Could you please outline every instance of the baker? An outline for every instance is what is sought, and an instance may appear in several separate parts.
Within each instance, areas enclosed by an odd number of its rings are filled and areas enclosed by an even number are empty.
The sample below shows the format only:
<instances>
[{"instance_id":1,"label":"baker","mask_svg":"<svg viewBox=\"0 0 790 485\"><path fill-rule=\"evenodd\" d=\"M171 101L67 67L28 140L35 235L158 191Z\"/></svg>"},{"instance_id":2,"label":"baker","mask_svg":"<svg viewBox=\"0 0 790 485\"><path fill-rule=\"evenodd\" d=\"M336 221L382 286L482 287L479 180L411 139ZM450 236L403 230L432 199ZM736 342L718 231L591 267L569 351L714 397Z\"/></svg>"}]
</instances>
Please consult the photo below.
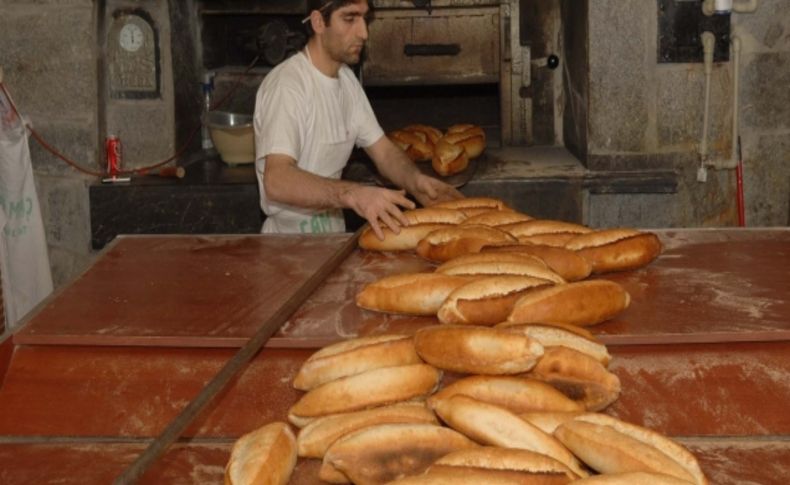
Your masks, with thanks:
<instances>
[{"instance_id":1,"label":"baker","mask_svg":"<svg viewBox=\"0 0 790 485\"><path fill-rule=\"evenodd\" d=\"M309 39L305 48L274 68L265 78L257 92L254 117L256 152L256 169L261 198L261 207L267 217L262 229L263 233L316 233L345 231L342 208L351 209L368 221L377 236L383 238L382 227L387 226L397 233L400 227L409 224L400 210L414 208L415 204L405 196L407 191L423 206L462 197L456 189L434 178L422 174L410 159L384 135L360 83L349 66L358 63L368 34L369 7L367 0L308 0L309 15L304 21L308 27ZM364 149L380 173L403 190L394 190L339 180L355 144Z\"/></svg>"}]
</instances>

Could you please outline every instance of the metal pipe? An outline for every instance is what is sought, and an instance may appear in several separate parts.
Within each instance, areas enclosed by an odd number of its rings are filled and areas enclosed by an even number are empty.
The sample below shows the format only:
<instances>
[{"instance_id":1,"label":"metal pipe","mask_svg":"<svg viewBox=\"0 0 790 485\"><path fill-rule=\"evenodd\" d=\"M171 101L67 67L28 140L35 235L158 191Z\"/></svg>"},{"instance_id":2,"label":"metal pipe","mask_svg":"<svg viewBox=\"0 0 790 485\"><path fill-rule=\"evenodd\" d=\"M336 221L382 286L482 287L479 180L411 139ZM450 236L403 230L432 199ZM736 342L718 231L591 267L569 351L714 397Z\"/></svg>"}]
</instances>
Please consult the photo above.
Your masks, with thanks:
<instances>
[{"instance_id":1,"label":"metal pipe","mask_svg":"<svg viewBox=\"0 0 790 485\"><path fill-rule=\"evenodd\" d=\"M739 88L741 45L741 40L737 35L733 35L731 39L732 46L733 80L732 127L732 142L730 155L729 159L713 160L708 160L705 164L710 167L717 169L733 169L737 167L739 161L738 150L739 126Z\"/></svg>"},{"instance_id":2,"label":"metal pipe","mask_svg":"<svg viewBox=\"0 0 790 485\"><path fill-rule=\"evenodd\" d=\"M704 71L705 75L704 106L703 131L699 151L700 159L704 164L707 159L708 153L708 128L709 122L710 100L711 81L713 58L713 54L715 46L715 37L713 33L706 31L701 35L704 53Z\"/></svg>"}]
</instances>

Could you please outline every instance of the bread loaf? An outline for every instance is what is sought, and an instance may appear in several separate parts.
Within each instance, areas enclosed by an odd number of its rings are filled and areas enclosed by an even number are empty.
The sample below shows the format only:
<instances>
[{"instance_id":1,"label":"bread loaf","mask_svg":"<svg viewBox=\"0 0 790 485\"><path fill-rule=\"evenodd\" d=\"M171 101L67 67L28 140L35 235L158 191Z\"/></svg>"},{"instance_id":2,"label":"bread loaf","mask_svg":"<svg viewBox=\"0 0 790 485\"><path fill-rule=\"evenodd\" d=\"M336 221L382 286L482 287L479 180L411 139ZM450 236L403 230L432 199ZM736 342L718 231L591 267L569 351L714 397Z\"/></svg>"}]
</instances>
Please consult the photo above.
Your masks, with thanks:
<instances>
[{"instance_id":1,"label":"bread loaf","mask_svg":"<svg viewBox=\"0 0 790 485\"><path fill-rule=\"evenodd\" d=\"M528 411L530 412L520 413L519 417L525 420L548 434L552 435L558 426L566 422L571 420L585 412L583 411ZM575 404L579 405L573 401Z\"/></svg>"},{"instance_id":2,"label":"bread loaf","mask_svg":"<svg viewBox=\"0 0 790 485\"><path fill-rule=\"evenodd\" d=\"M407 477L389 483L388 485L513 485L563 485L570 482L564 474L529 474L524 472L455 466L433 465L425 474Z\"/></svg>"},{"instance_id":3,"label":"bread loaf","mask_svg":"<svg viewBox=\"0 0 790 485\"><path fill-rule=\"evenodd\" d=\"M414 364L403 366L382 368L372 370L326 383L306 393L289 411L289 421L301 428L317 417L366 409L427 396L435 391L441 379L442 373L433 367L423 364Z\"/></svg>"},{"instance_id":4,"label":"bread loaf","mask_svg":"<svg viewBox=\"0 0 790 485\"><path fill-rule=\"evenodd\" d=\"M609 364L611 357L605 345L599 342L590 332L583 328L574 325L554 323L529 323L516 325L504 325L503 328L524 334L538 341L545 347L553 347L558 346L567 347L590 356L605 366Z\"/></svg>"},{"instance_id":5,"label":"bread loaf","mask_svg":"<svg viewBox=\"0 0 790 485\"><path fill-rule=\"evenodd\" d=\"M641 472L631 472L627 473L596 475L574 482L579 485L688 485L694 483L661 473Z\"/></svg>"},{"instance_id":6,"label":"bread loaf","mask_svg":"<svg viewBox=\"0 0 790 485\"><path fill-rule=\"evenodd\" d=\"M685 448L660 434L646 428L625 422L603 414L589 413L580 416L558 427L554 435L587 464L602 473L650 472L667 474L698 485L708 483L695 457Z\"/></svg>"},{"instance_id":7,"label":"bread loaf","mask_svg":"<svg viewBox=\"0 0 790 485\"><path fill-rule=\"evenodd\" d=\"M655 234L631 229L610 229L577 236L566 243L566 248L575 251L591 263L593 273L598 274L610 272L636 269L647 265L661 253L662 247L659 239Z\"/></svg>"},{"instance_id":8,"label":"bread loaf","mask_svg":"<svg viewBox=\"0 0 790 485\"><path fill-rule=\"evenodd\" d=\"M448 130L443 139L454 145L458 145L462 146L469 158L472 159L479 157L486 147L486 138L484 130L481 127L473 125L452 125Z\"/></svg>"},{"instance_id":9,"label":"bread loaf","mask_svg":"<svg viewBox=\"0 0 790 485\"><path fill-rule=\"evenodd\" d=\"M535 288L553 284L547 280L525 276L511 275L505 275L482 278L459 287L451 293L440 307L437 313L440 323L451 324L480 325L490 326L504 321L511 312L516 300L529 291Z\"/></svg>"},{"instance_id":10,"label":"bread loaf","mask_svg":"<svg viewBox=\"0 0 790 485\"><path fill-rule=\"evenodd\" d=\"M621 384L619 378L614 374L610 372L598 361L587 355L572 349L564 347L548 347L536 365L526 376L546 382L558 389L572 399L581 403L587 410L598 411L605 408L617 399L621 390Z\"/></svg>"},{"instance_id":11,"label":"bread loaf","mask_svg":"<svg viewBox=\"0 0 790 485\"><path fill-rule=\"evenodd\" d=\"M488 211L477 214L466 219L462 224L473 224L484 225L498 228L507 225L532 220L533 218L529 215L514 211L500 210L488 210Z\"/></svg>"},{"instance_id":12,"label":"bread loaf","mask_svg":"<svg viewBox=\"0 0 790 485\"><path fill-rule=\"evenodd\" d=\"M331 415L316 419L300 430L297 439L297 450L299 456L306 457L322 458L330 446L338 439L355 431L374 425L404 423L438 424L437 418L424 402L404 402L360 411Z\"/></svg>"},{"instance_id":13,"label":"bread loaf","mask_svg":"<svg viewBox=\"0 0 790 485\"><path fill-rule=\"evenodd\" d=\"M576 475L583 477L588 475L579 462L557 439L543 432L504 408L479 401L463 395L457 395L444 399L434 401L434 410L445 423L466 436L481 444L510 448L524 449L543 454L561 462L573 471Z\"/></svg>"},{"instance_id":14,"label":"bread loaf","mask_svg":"<svg viewBox=\"0 0 790 485\"><path fill-rule=\"evenodd\" d=\"M432 206L434 208L445 208L461 210L469 217L485 212L493 210L509 210L509 208L502 200L489 197L469 197L455 200L441 202Z\"/></svg>"},{"instance_id":15,"label":"bread loaf","mask_svg":"<svg viewBox=\"0 0 790 485\"><path fill-rule=\"evenodd\" d=\"M521 222L498 227L508 232L517 238L520 243L525 243L545 245L556 247L562 247L571 239L580 234L592 232L592 229L582 225L562 221L552 220L533 219L533 220Z\"/></svg>"},{"instance_id":16,"label":"bread loaf","mask_svg":"<svg viewBox=\"0 0 790 485\"><path fill-rule=\"evenodd\" d=\"M492 447L487 446L453 452L441 458L429 469L429 473L435 470L436 466L465 467L480 469L510 471L524 473L532 476L536 482L539 476L551 483L567 483L553 480L557 474L562 476L569 481L577 479L577 475L564 464L548 456L523 449Z\"/></svg>"},{"instance_id":17,"label":"bread loaf","mask_svg":"<svg viewBox=\"0 0 790 485\"><path fill-rule=\"evenodd\" d=\"M481 263L522 263L529 264L538 269L549 269L545 262L538 257L523 253L517 252L481 252L479 253L468 253L449 260L438 266L435 271L438 273L444 273L454 267Z\"/></svg>"},{"instance_id":18,"label":"bread loaf","mask_svg":"<svg viewBox=\"0 0 790 485\"><path fill-rule=\"evenodd\" d=\"M311 355L300 368L293 382L293 386L298 389L307 391L325 383L339 378L357 374L377 368L422 363L415 351L412 338L404 335L380 335L382 336L366 337L340 342L324 348Z\"/></svg>"},{"instance_id":19,"label":"bread loaf","mask_svg":"<svg viewBox=\"0 0 790 485\"><path fill-rule=\"evenodd\" d=\"M364 249L382 251L402 251L415 249L418 242L432 231L458 224L467 218L461 211L451 209L431 208L421 208L417 209L404 211L403 214L410 224L401 228L397 234L387 227L382 227L384 239L380 240L369 226L364 229L359 238L359 246Z\"/></svg>"},{"instance_id":20,"label":"bread loaf","mask_svg":"<svg viewBox=\"0 0 790 485\"><path fill-rule=\"evenodd\" d=\"M584 326L593 325L612 318L622 312L629 305L630 297L626 291L617 283L605 280L591 280L571 283L536 289L523 296L516 302L512 311L507 320L508 324L529 323L556 322Z\"/></svg>"},{"instance_id":21,"label":"bread loaf","mask_svg":"<svg viewBox=\"0 0 790 485\"><path fill-rule=\"evenodd\" d=\"M370 310L385 312L418 315L435 315L443 302L453 290L475 279L475 277L449 275L434 273L408 273L385 277L375 282L366 285L356 297L357 306Z\"/></svg>"},{"instance_id":22,"label":"bread loaf","mask_svg":"<svg viewBox=\"0 0 790 485\"><path fill-rule=\"evenodd\" d=\"M435 145L432 160L432 167L439 175L446 176L460 172L466 169L469 163L469 157L463 146L459 144L457 145L452 143L445 138L441 138Z\"/></svg>"},{"instance_id":23,"label":"bread loaf","mask_svg":"<svg viewBox=\"0 0 790 485\"><path fill-rule=\"evenodd\" d=\"M410 159L416 162L431 160L434 149L433 145L424 133L411 131L400 130L396 130L386 134L393 143L404 151Z\"/></svg>"},{"instance_id":24,"label":"bread loaf","mask_svg":"<svg viewBox=\"0 0 790 485\"><path fill-rule=\"evenodd\" d=\"M587 278L590 274L592 270L591 264L573 251L564 248L533 244L520 244L516 245L491 246L485 247L481 250L481 254L495 253L496 254L505 254L510 253L531 255L540 258L551 269L567 281L571 282L581 280Z\"/></svg>"},{"instance_id":25,"label":"bread loaf","mask_svg":"<svg viewBox=\"0 0 790 485\"><path fill-rule=\"evenodd\" d=\"M432 406L436 400L446 399L455 395L465 395L469 397L505 408L517 414L533 411L584 411L583 405L572 400L548 384L537 380L510 376L471 376L459 380L445 387L428 399L428 404Z\"/></svg>"},{"instance_id":26,"label":"bread loaf","mask_svg":"<svg viewBox=\"0 0 790 485\"><path fill-rule=\"evenodd\" d=\"M460 225L436 230L430 233L417 244L416 253L422 257L431 261L443 262L464 254L479 252L481 248L487 245L517 242L515 238L507 233L491 227L479 225Z\"/></svg>"},{"instance_id":27,"label":"bread loaf","mask_svg":"<svg viewBox=\"0 0 790 485\"><path fill-rule=\"evenodd\" d=\"M224 481L225 485L255 485L259 484L284 485L288 483L297 460L296 445L294 436L288 425L282 422L273 422L241 437L234 443L229 460L226 467Z\"/></svg>"},{"instance_id":28,"label":"bread loaf","mask_svg":"<svg viewBox=\"0 0 790 485\"><path fill-rule=\"evenodd\" d=\"M462 264L458 264L437 268L437 272L450 275L483 276L510 275L527 276L544 280L553 284L561 284L566 282L552 270L537 264L533 261L489 261L491 262L482 261Z\"/></svg>"},{"instance_id":29,"label":"bread loaf","mask_svg":"<svg viewBox=\"0 0 790 485\"><path fill-rule=\"evenodd\" d=\"M401 130L411 132L423 133L431 144L435 144L443 135L441 131L434 127L428 125L422 124L411 124L406 126Z\"/></svg>"},{"instance_id":30,"label":"bread loaf","mask_svg":"<svg viewBox=\"0 0 790 485\"><path fill-rule=\"evenodd\" d=\"M542 354L542 346L528 337L509 332L486 327L445 325L423 327L415 333L414 342L419 356L427 362L439 368L462 373L495 375L502 374L515 374L525 372L532 368L537 360Z\"/></svg>"},{"instance_id":31,"label":"bread loaf","mask_svg":"<svg viewBox=\"0 0 790 485\"><path fill-rule=\"evenodd\" d=\"M326 452L323 463L339 471L353 483L363 485L385 483L406 476L422 473L437 459L449 453L479 446L454 430L444 427L425 424L384 424L365 428L345 436L334 443Z\"/></svg>"}]
</instances>

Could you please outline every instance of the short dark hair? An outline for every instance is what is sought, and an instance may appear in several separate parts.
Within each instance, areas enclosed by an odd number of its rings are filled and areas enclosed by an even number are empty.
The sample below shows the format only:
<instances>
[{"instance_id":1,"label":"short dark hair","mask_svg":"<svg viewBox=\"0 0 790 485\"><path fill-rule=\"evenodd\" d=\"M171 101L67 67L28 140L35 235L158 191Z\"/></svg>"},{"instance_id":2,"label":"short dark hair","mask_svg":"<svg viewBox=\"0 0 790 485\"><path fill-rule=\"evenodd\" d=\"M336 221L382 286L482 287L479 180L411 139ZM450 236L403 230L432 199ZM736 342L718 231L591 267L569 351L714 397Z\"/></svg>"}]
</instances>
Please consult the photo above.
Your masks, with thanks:
<instances>
[{"instance_id":1,"label":"short dark hair","mask_svg":"<svg viewBox=\"0 0 790 485\"><path fill-rule=\"evenodd\" d=\"M331 16L335 11L347 5L359 2L361 0L308 0L307 3L308 8L306 13L307 17L305 20L305 27L307 31L308 37L312 37L315 33L313 30L309 20L309 17L313 11L319 11L323 18L325 24L329 25Z\"/></svg>"}]
</instances>

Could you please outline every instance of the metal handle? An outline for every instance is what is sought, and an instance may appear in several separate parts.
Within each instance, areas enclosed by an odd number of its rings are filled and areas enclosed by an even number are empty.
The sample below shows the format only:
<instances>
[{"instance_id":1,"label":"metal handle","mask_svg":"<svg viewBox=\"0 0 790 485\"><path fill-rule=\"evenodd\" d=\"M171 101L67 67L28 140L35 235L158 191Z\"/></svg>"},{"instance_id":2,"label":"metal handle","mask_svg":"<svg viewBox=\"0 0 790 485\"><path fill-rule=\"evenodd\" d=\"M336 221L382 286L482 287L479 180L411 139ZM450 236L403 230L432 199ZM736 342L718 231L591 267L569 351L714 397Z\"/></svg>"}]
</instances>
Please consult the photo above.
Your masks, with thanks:
<instances>
[{"instance_id":1,"label":"metal handle","mask_svg":"<svg viewBox=\"0 0 790 485\"><path fill-rule=\"evenodd\" d=\"M418 56L456 56L461 53L461 48L459 44L456 43L452 44L406 44L404 47L404 54L409 57Z\"/></svg>"}]
</instances>

